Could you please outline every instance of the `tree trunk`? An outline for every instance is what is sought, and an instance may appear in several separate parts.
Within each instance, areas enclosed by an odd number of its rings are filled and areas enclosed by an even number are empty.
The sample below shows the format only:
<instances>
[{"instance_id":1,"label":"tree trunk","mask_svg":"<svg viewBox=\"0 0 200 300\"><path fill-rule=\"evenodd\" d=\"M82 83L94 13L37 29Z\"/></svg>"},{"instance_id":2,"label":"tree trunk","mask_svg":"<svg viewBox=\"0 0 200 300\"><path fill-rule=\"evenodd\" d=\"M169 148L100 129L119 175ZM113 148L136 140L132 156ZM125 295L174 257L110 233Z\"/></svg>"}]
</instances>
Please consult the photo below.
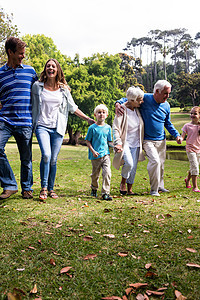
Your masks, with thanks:
<instances>
[{"instance_id":1,"label":"tree trunk","mask_svg":"<svg viewBox=\"0 0 200 300\"><path fill-rule=\"evenodd\" d=\"M78 140L80 136L81 132L82 131L76 130L74 134L73 131L73 130L70 126L67 128L69 136L69 140L67 144L70 145L78 145Z\"/></svg>"}]
</instances>

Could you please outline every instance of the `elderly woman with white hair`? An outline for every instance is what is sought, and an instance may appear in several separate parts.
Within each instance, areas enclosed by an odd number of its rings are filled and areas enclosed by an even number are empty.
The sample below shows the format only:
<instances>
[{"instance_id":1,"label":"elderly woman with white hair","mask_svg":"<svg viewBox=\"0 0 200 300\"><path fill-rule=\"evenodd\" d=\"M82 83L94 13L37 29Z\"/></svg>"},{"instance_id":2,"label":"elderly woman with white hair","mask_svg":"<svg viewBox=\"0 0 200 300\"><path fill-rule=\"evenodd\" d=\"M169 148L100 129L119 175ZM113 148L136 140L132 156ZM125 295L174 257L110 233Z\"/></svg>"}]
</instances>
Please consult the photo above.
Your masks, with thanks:
<instances>
[{"instance_id":1,"label":"elderly woman with white hair","mask_svg":"<svg viewBox=\"0 0 200 300\"><path fill-rule=\"evenodd\" d=\"M127 91L126 95L128 100L122 105L124 109L124 115L116 115L113 124L113 139L115 155L113 161L113 166L119 170L120 166L123 165L121 173L122 177L120 187L120 193L124 195L126 194L131 195L135 194L132 190L132 186L134 182L137 166L138 160L144 160L144 157L142 149L142 145L144 133L144 127L142 118L138 109L143 101L144 92L138 87L130 87ZM127 183L127 189L125 188Z\"/></svg>"}]
</instances>

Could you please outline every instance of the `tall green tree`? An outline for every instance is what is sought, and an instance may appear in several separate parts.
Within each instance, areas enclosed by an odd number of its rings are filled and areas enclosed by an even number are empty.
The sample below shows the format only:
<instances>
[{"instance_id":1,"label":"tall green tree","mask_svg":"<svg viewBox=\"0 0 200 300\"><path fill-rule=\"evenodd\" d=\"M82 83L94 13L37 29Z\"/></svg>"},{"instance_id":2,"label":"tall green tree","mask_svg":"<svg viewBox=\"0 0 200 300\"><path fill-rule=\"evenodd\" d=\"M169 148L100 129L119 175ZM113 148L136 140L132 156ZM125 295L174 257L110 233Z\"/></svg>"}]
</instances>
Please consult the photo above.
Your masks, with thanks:
<instances>
[{"instance_id":1,"label":"tall green tree","mask_svg":"<svg viewBox=\"0 0 200 300\"><path fill-rule=\"evenodd\" d=\"M120 87L123 86L124 81L120 67L121 60L119 55L96 54L90 57L84 58L83 63L78 66L74 67L71 73L66 76L67 80L71 88L71 92L74 99L79 108L90 117L94 117L93 113L94 109L97 105L102 103L107 106L109 111L109 115L107 119L107 123L111 125L114 118L114 105L115 101L125 95L125 94ZM84 134L86 133L88 126L85 121L82 120L71 114L70 116L67 128L70 136L70 140L69 143L76 144L81 133Z\"/></svg>"},{"instance_id":2,"label":"tall green tree","mask_svg":"<svg viewBox=\"0 0 200 300\"><path fill-rule=\"evenodd\" d=\"M9 15L5 12L3 8L0 7L0 65L3 65L7 59L6 57L5 50L5 43L6 39L10 36L14 36L17 37L19 36L19 32L17 26L13 24L13 14Z\"/></svg>"},{"instance_id":3,"label":"tall green tree","mask_svg":"<svg viewBox=\"0 0 200 300\"><path fill-rule=\"evenodd\" d=\"M25 41L27 45L26 52L26 62L29 64L33 66L37 73L39 75L42 71L46 62L49 58L53 58L57 59L63 69L65 70L71 65L73 65L73 61L68 57L67 56L62 54L57 48L52 39L42 34L32 35L27 34L21 38Z\"/></svg>"}]
</instances>

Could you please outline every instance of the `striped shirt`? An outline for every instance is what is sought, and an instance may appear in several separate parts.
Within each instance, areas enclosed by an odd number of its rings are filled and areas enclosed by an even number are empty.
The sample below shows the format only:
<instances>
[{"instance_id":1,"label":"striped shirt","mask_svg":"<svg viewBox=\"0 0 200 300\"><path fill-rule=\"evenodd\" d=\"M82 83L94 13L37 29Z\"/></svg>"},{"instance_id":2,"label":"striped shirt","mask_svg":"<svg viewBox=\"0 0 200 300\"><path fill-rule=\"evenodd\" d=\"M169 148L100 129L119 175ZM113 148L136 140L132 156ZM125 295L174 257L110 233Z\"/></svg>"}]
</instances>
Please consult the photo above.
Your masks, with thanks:
<instances>
[{"instance_id":1,"label":"striped shirt","mask_svg":"<svg viewBox=\"0 0 200 300\"><path fill-rule=\"evenodd\" d=\"M6 64L0 68L0 100L3 107L0 111L0 120L14 126L32 126L32 118L31 95L31 89L32 85L37 79L37 75L35 71L31 66L25 65L21 65L16 68L11 68Z\"/></svg>"}]
</instances>

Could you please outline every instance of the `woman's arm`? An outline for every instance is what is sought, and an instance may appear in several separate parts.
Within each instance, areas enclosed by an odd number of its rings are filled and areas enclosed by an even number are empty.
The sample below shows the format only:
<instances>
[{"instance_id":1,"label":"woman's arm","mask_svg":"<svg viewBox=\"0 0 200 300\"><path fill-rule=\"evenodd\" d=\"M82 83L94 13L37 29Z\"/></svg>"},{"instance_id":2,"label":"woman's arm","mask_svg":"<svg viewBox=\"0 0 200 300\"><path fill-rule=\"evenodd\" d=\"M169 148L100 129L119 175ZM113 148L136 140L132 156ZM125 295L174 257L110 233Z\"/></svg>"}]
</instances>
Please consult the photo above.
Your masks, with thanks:
<instances>
[{"instance_id":1,"label":"woman's arm","mask_svg":"<svg viewBox=\"0 0 200 300\"><path fill-rule=\"evenodd\" d=\"M90 118L86 115L79 109L78 109L73 113L82 119L88 122L89 125L93 125L91 124L96 123L95 120L94 120Z\"/></svg>"}]
</instances>

